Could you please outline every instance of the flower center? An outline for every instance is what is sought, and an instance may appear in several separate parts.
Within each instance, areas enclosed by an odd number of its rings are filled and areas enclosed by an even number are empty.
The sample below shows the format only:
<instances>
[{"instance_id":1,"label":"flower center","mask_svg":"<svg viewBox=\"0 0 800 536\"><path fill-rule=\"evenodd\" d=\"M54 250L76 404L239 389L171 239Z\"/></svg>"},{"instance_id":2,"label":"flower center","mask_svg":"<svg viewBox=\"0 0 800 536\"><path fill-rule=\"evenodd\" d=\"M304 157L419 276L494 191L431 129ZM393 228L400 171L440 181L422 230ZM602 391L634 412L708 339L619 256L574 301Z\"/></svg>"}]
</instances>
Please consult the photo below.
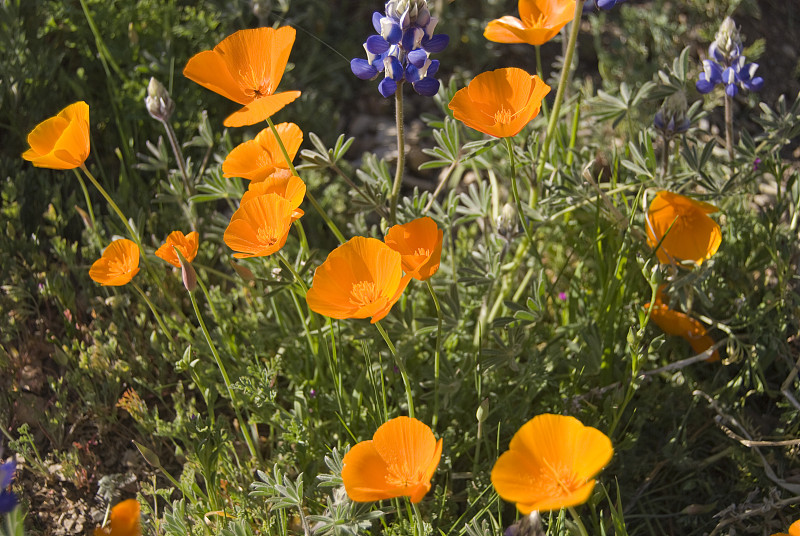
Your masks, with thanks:
<instances>
[{"instance_id":1,"label":"flower center","mask_svg":"<svg viewBox=\"0 0 800 536\"><path fill-rule=\"evenodd\" d=\"M552 465L546 462L547 468L543 470L544 476L543 481L548 495L554 497L570 495L580 487L585 482L581 482L573 472L570 467L564 464Z\"/></svg>"},{"instance_id":2,"label":"flower center","mask_svg":"<svg viewBox=\"0 0 800 536\"><path fill-rule=\"evenodd\" d=\"M547 26L548 22L546 14L541 13L536 17L531 17L525 21L525 25L530 28L543 28Z\"/></svg>"},{"instance_id":3,"label":"flower center","mask_svg":"<svg viewBox=\"0 0 800 536\"><path fill-rule=\"evenodd\" d=\"M351 292L350 302L359 306L364 306L374 302L379 298L379 293L374 282L370 281L359 281L361 282L354 283Z\"/></svg>"},{"instance_id":4,"label":"flower center","mask_svg":"<svg viewBox=\"0 0 800 536\"><path fill-rule=\"evenodd\" d=\"M420 247L415 250L413 254L416 256L419 256L430 257L431 253L432 253L430 249Z\"/></svg>"},{"instance_id":5,"label":"flower center","mask_svg":"<svg viewBox=\"0 0 800 536\"><path fill-rule=\"evenodd\" d=\"M240 80L240 86L246 95L255 99L272 94L271 93L269 86L263 79L261 75L256 73L252 68L249 72L239 72Z\"/></svg>"},{"instance_id":6,"label":"flower center","mask_svg":"<svg viewBox=\"0 0 800 536\"><path fill-rule=\"evenodd\" d=\"M505 125L510 123L514 117L515 114L510 110L506 109L505 107L501 107L496 113L495 111L494 118L495 122L501 124Z\"/></svg>"},{"instance_id":7,"label":"flower center","mask_svg":"<svg viewBox=\"0 0 800 536\"><path fill-rule=\"evenodd\" d=\"M257 232L257 237L260 242L266 246L271 246L275 244L278 240L278 234L277 229L272 226L265 225L260 227Z\"/></svg>"}]
</instances>

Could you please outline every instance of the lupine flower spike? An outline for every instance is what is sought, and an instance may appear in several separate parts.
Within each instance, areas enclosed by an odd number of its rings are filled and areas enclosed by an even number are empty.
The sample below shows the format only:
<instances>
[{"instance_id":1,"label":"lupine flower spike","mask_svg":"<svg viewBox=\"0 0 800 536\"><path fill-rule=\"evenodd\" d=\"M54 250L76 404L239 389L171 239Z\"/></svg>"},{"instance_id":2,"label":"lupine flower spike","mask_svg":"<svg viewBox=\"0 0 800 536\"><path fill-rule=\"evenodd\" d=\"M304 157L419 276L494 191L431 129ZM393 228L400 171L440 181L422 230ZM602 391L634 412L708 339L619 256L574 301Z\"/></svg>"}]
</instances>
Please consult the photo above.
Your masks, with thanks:
<instances>
[{"instance_id":1,"label":"lupine flower spike","mask_svg":"<svg viewBox=\"0 0 800 536\"><path fill-rule=\"evenodd\" d=\"M502 43L526 43L532 45L541 45L549 41L568 23L574 18L575 6L575 0L519 0L518 7L520 18L506 16L490 21L485 28L484 37L490 41Z\"/></svg>"},{"instance_id":2,"label":"lupine flower spike","mask_svg":"<svg viewBox=\"0 0 800 536\"><path fill-rule=\"evenodd\" d=\"M211 50L198 53L190 59L183 71L184 76L205 87L245 107L229 116L223 122L226 127L237 127L255 124L265 120L301 95L299 91L275 92L283 75L296 34L293 28L285 26L277 29L266 27L238 31L226 38Z\"/></svg>"},{"instance_id":3,"label":"lupine flower spike","mask_svg":"<svg viewBox=\"0 0 800 536\"><path fill-rule=\"evenodd\" d=\"M32 162L34 166L55 169L74 169L83 165L90 152L89 125L89 107L87 103L80 101L66 107L55 116L43 121L30 132L27 138L30 148L22 154L22 158Z\"/></svg>"},{"instance_id":4,"label":"lupine flower spike","mask_svg":"<svg viewBox=\"0 0 800 536\"><path fill-rule=\"evenodd\" d=\"M13 459L0 465L0 514L5 514L14 510L18 503L18 500L15 494L9 490L15 472L16 464Z\"/></svg>"},{"instance_id":5,"label":"lupine flower spike","mask_svg":"<svg viewBox=\"0 0 800 536\"><path fill-rule=\"evenodd\" d=\"M367 502L406 496L414 503L419 503L431 488L430 481L441 459L443 439L436 440L431 428L415 418L402 416L390 420L378 428L372 439L358 443L344 455L342 475L345 489L351 500L359 502Z\"/></svg>"},{"instance_id":6,"label":"lupine flower spike","mask_svg":"<svg viewBox=\"0 0 800 536\"><path fill-rule=\"evenodd\" d=\"M573 417L549 414L544 414L535 417L522 426L512 438L508 450L501 455L491 472L491 481L498 493L504 500L516 503L517 509L523 514L528 514L535 510L548 511L581 504L589 499L595 484L593 476L609 463L613 454L613 450L610 439L597 429L585 426Z\"/></svg>"},{"instance_id":7,"label":"lupine flower spike","mask_svg":"<svg viewBox=\"0 0 800 536\"><path fill-rule=\"evenodd\" d=\"M438 19L431 16L426 0L389 0L385 5L385 13L375 12L372 18L373 26L377 34L369 37L364 44L368 59L356 58L351 61L351 71L362 80L375 79L382 71L385 76L379 85L379 91L385 98L394 95L402 81L410 82L417 93L424 96L432 96L437 93L440 85L439 81L434 77L439 67L439 61L430 59L430 54L442 52L450 41L446 34L433 35Z\"/></svg>"},{"instance_id":8,"label":"lupine flower spike","mask_svg":"<svg viewBox=\"0 0 800 536\"><path fill-rule=\"evenodd\" d=\"M759 91L765 85L762 77L754 76L759 64L746 62L746 58L742 54L742 43L739 31L731 17L726 17L719 29L714 42L709 46L709 59L703 60L703 71L699 76L696 87L699 92L705 94L710 92L717 84L723 84L727 95L731 97L736 96L740 88L752 91Z\"/></svg>"}]
</instances>

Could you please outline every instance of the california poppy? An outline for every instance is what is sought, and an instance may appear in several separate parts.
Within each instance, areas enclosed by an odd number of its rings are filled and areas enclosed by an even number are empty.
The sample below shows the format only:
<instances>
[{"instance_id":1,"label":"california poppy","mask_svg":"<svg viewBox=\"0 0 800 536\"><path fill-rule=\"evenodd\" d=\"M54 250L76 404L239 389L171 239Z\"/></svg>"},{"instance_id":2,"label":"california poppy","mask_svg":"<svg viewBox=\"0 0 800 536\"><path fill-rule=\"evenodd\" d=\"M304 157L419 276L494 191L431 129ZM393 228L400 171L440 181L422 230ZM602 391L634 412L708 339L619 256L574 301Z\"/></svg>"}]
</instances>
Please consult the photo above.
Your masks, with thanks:
<instances>
[{"instance_id":1,"label":"california poppy","mask_svg":"<svg viewBox=\"0 0 800 536\"><path fill-rule=\"evenodd\" d=\"M292 223L292 210L289 201L274 193L269 193L264 195L254 197L241 205L233 215L223 237L225 243L236 252L233 257L240 258L245 258L271 255L281 249L285 243Z\"/></svg>"},{"instance_id":2,"label":"california poppy","mask_svg":"<svg viewBox=\"0 0 800 536\"><path fill-rule=\"evenodd\" d=\"M253 198L270 193L276 194L288 201L292 210L292 221L296 220L304 214L302 210L298 208L305 196L306 189L306 185L298 176L294 175L287 169L278 169L261 182L251 182L247 191L243 196L240 204L243 204Z\"/></svg>"},{"instance_id":3,"label":"california poppy","mask_svg":"<svg viewBox=\"0 0 800 536\"><path fill-rule=\"evenodd\" d=\"M574 19L575 5L575 0L519 0L518 5L520 17L506 16L490 21L485 28L484 37L490 41L502 43L527 43L531 45L542 45L550 40L569 22Z\"/></svg>"},{"instance_id":4,"label":"california poppy","mask_svg":"<svg viewBox=\"0 0 800 536\"><path fill-rule=\"evenodd\" d=\"M771 536L800 536L800 520L796 521L790 526L788 534L784 533L778 533Z\"/></svg>"},{"instance_id":5,"label":"california poppy","mask_svg":"<svg viewBox=\"0 0 800 536\"><path fill-rule=\"evenodd\" d=\"M34 166L55 169L73 169L81 166L88 157L90 150L89 127L89 107L87 103L80 101L67 106L55 116L45 120L36 126L28 135L27 140L30 148L21 155L24 159L32 162Z\"/></svg>"},{"instance_id":6,"label":"california poppy","mask_svg":"<svg viewBox=\"0 0 800 536\"><path fill-rule=\"evenodd\" d=\"M89 271L90 278L104 286L121 286L127 284L138 272L140 251L135 242L127 239L119 239L112 242L104 251L100 259L94 262Z\"/></svg>"},{"instance_id":7,"label":"california poppy","mask_svg":"<svg viewBox=\"0 0 800 536\"><path fill-rule=\"evenodd\" d=\"M285 26L277 29L268 27L240 30L227 37L211 50L198 53L190 59L183 71L184 76L209 89L245 107L229 116L223 122L228 128L255 124L266 119L300 96L300 91L275 92L283 75L296 34L292 27Z\"/></svg>"},{"instance_id":8,"label":"california poppy","mask_svg":"<svg viewBox=\"0 0 800 536\"><path fill-rule=\"evenodd\" d=\"M455 118L475 130L497 137L510 137L516 135L539 113L542 99L549 93L550 87L535 75L531 75L519 68L509 67L481 73L472 80L468 86L457 91L449 104Z\"/></svg>"},{"instance_id":9,"label":"california poppy","mask_svg":"<svg viewBox=\"0 0 800 536\"><path fill-rule=\"evenodd\" d=\"M659 289L656 296L656 301L650 314L650 319L665 333L682 337L689 343L696 354L700 354L714 346L715 342L707 333L706 327L696 319L690 317L684 313L670 309L667 304L663 303L661 289ZM716 348L706 361L712 362L720 359ZM646 303L644 309L650 309L650 303Z\"/></svg>"},{"instance_id":10,"label":"california poppy","mask_svg":"<svg viewBox=\"0 0 800 536\"><path fill-rule=\"evenodd\" d=\"M378 428L372 439L358 443L344 455L342 475L346 492L352 501L367 502L406 496L414 503L419 503L431 487L430 481L440 461L443 443L442 439L436 440L431 428L415 418L401 416L390 420Z\"/></svg>"},{"instance_id":11,"label":"california poppy","mask_svg":"<svg viewBox=\"0 0 800 536\"><path fill-rule=\"evenodd\" d=\"M173 231L167 238L164 244L155 251L155 255L174 266L180 269L180 262L178 256L175 251L176 248L187 262L192 262L197 253L199 242L199 234L196 232L190 232L187 236L180 231Z\"/></svg>"},{"instance_id":12,"label":"california poppy","mask_svg":"<svg viewBox=\"0 0 800 536\"><path fill-rule=\"evenodd\" d=\"M95 529L94 536L140 536L142 532L140 520L140 506L137 500L133 499L128 499L117 504L112 508L109 517L109 521L106 527Z\"/></svg>"},{"instance_id":13,"label":"california poppy","mask_svg":"<svg viewBox=\"0 0 800 536\"><path fill-rule=\"evenodd\" d=\"M403 225L396 225L390 228L385 237L384 242L391 248L401 254L401 261L404 271L412 277L419 280L426 280L438 270L440 263L443 239L443 232L430 217L422 217Z\"/></svg>"},{"instance_id":14,"label":"california poppy","mask_svg":"<svg viewBox=\"0 0 800 536\"><path fill-rule=\"evenodd\" d=\"M401 295L410 280L410 275L403 276L401 255L379 240L372 238L354 237L331 252L323 263L317 268L306 298L310 308L319 314L338 319L371 317L371 322L375 323L384 318Z\"/></svg>"},{"instance_id":15,"label":"california poppy","mask_svg":"<svg viewBox=\"0 0 800 536\"><path fill-rule=\"evenodd\" d=\"M719 225L707 215L718 211L717 207L710 204L696 201L682 195L666 191L660 191L650 204L646 218L648 244L653 247L659 246L656 252L659 261L664 264L679 261L692 261L699 265L716 253L721 242L721 233Z\"/></svg>"},{"instance_id":16,"label":"california poppy","mask_svg":"<svg viewBox=\"0 0 800 536\"><path fill-rule=\"evenodd\" d=\"M228 155L223 163L222 168L224 177L239 177L256 182L262 181L278 169L285 169L289 168L271 128L266 128L259 133L256 138L243 143L234 148ZM302 142L303 134L299 127L293 123L281 123L275 126L291 160L295 157Z\"/></svg>"},{"instance_id":17,"label":"california poppy","mask_svg":"<svg viewBox=\"0 0 800 536\"><path fill-rule=\"evenodd\" d=\"M498 493L505 501L515 502L520 513L527 514L534 510L547 511L582 504L588 500L596 482L592 477L608 464L613 454L613 450L610 439L597 429L585 426L574 417L549 414L543 414L535 417L523 425L512 438L509 449L500 456L491 472L491 480Z\"/></svg>"}]
</instances>

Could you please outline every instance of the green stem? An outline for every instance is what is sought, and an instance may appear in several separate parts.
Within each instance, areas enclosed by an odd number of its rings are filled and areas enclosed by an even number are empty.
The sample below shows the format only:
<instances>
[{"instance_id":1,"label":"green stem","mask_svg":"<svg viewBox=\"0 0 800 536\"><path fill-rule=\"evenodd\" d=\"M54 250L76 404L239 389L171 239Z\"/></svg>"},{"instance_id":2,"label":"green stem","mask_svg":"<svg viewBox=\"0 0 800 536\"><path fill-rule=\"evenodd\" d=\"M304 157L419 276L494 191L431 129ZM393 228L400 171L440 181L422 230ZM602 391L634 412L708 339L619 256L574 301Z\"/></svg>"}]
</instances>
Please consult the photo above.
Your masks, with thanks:
<instances>
[{"instance_id":1,"label":"green stem","mask_svg":"<svg viewBox=\"0 0 800 536\"><path fill-rule=\"evenodd\" d=\"M728 149L729 160L732 165L734 158L733 133L732 99L726 92L724 99L725 125L725 132L727 149Z\"/></svg>"},{"instance_id":2,"label":"green stem","mask_svg":"<svg viewBox=\"0 0 800 536\"><path fill-rule=\"evenodd\" d=\"M424 536L425 532L424 525L424 521L422 517L421 513L416 503L411 503L413 509L414 515L414 534L420 536Z\"/></svg>"},{"instance_id":3,"label":"green stem","mask_svg":"<svg viewBox=\"0 0 800 536\"><path fill-rule=\"evenodd\" d=\"M541 52L541 45L535 45L536 69L536 73L539 78L543 79L542 61Z\"/></svg>"},{"instance_id":4,"label":"green stem","mask_svg":"<svg viewBox=\"0 0 800 536\"><path fill-rule=\"evenodd\" d=\"M85 199L87 205L87 209L90 217L91 224L93 229L97 232L96 226L96 222L92 205L85 182L80 174L76 169L72 169L78 179L79 183Z\"/></svg>"},{"instance_id":5,"label":"green stem","mask_svg":"<svg viewBox=\"0 0 800 536\"><path fill-rule=\"evenodd\" d=\"M582 536L588 536L588 532L579 515L573 506L569 506L568 509L573 519L577 525Z\"/></svg>"},{"instance_id":6,"label":"green stem","mask_svg":"<svg viewBox=\"0 0 800 536\"><path fill-rule=\"evenodd\" d=\"M517 209L521 224L529 241L533 243L531 232L527 223L527 219L523 211L522 205L519 196L517 186L515 164L514 148L510 138L506 136L504 139L509 155L511 170L511 177L512 193L514 200Z\"/></svg>"},{"instance_id":7,"label":"green stem","mask_svg":"<svg viewBox=\"0 0 800 536\"><path fill-rule=\"evenodd\" d=\"M392 188L390 199L390 225L396 224L396 214L397 202L403 178L405 163L405 148L404 135L403 112L403 98L402 91L403 85L402 82L398 85L395 95L395 112L398 151L396 171Z\"/></svg>"},{"instance_id":8,"label":"green stem","mask_svg":"<svg viewBox=\"0 0 800 536\"><path fill-rule=\"evenodd\" d=\"M539 161L536 172L536 178L541 177L544 170L545 162L553 136L559 116L560 109L563 99L572 65L572 61L577 42L578 33L579 33L583 2L575 1L575 7L574 18L572 24L568 43L558 87L553 108L548 123L545 137L539 157Z\"/></svg>"},{"instance_id":9,"label":"green stem","mask_svg":"<svg viewBox=\"0 0 800 536\"><path fill-rule=\"evenodd\" d=\"M232 388L229 376L204 321L193 292L189 292L189 296L191 300L199 324L224 380L233 408L240 425L241 432L247 444L249 452L253 458L259 459L259 454L254 444L246 422L242 417L235 394Z\"/></svg>"},{"instance_id":10,"label":"green stem","mask_svg":"<svg viewBox=\"0 0 800 536\"><path fill-rule=\"evenodd\" d=\"M300 285L303 291L303 295L307 294L308 290L307 286L301 277L294 268L283 255L279 250L276 255L280 261L292 274L297 283Z\"/></svg>"},{"instance_id":11,"label":"green stem","mask_svg":"<svg viewBox=\"0 0 800 536\"><path fill-rule=\"evenodd\" d=\"M437 332L434 365L434 413L432 421L432 428L435 430L438 423L439 403L439 390L441 343L441 339L443 320L443 316L439 301L430 279L426 279L426 283L433 300L437 315Z\"/></svg>"},{"instance_id":12,"label":"green stem","mask_svg":"<svg viewBox=\"0 0 800 536\"><path fill-rule=\"evenodd\" d=\"M306 196L334 234L341 244L346 242L344 236L335 224L330 218L327 213L319 204L313 195L307 189ZM292 174L299 177L299 175L271 118L267 118L267 122L275 138L287 164Z\"/></svg>"},{"instance_id":13,"label":"green stem","mask_svg":"<svg viewBox=\"0 0 800 536\"><path fill-rule=\"evenodd\" d=\"M174 341L171 331L167 328L158 312L154 305L151 301L139 286L135 282L130 282L133 286L139 293L145 301L150 309L165 336L167 336L170 341Z\"/></svg>"},{"instance_id":14,"label":"green stem","mask_svg":"<svg viewBox=\"0 0 800 536\"><path fill-rule=\"evenodd\" d=\"M579 127L581 104L581 96L579 95L574 112L570 137L569 148L566 162L567 166L571 166L574 158L574 149L576 144L578 128Z\"/></svg>"},{"instance_id":15,"label":"green stem","mask_svg":"<svg viewBox=\"0 0 800 536\"><path fill-rule=\"evenodd\" d=\"M409 417L414 418L415 416L411 386L405 365L399 357L393 344L379 321L374 323L388 346L397 366L401 373L406 392L409 411Z\"/></svg>"}]
</instances>

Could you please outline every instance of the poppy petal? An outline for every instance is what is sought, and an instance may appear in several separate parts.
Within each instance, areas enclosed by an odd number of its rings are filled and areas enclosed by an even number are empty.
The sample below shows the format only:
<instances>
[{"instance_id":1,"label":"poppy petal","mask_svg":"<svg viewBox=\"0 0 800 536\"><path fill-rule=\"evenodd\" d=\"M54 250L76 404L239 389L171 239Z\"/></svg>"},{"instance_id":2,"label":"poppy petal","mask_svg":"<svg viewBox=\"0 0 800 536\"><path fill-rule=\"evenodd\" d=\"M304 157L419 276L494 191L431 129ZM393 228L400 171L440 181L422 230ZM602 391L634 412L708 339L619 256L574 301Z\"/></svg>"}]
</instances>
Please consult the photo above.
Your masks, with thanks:
<instances>
[{"instance_id":1,"label":"poppy petal","mask_svg":"<svg viewBox=\"0 0 800 536\"><path fill-rule=\"evenodd\" d=\"M256 124L267 119L300 96L302 92L296 91L288 91L262 97L253 101L241 109L228 116L223 123L225 127L238 127Z\"/></svg>"}]
</instances>

